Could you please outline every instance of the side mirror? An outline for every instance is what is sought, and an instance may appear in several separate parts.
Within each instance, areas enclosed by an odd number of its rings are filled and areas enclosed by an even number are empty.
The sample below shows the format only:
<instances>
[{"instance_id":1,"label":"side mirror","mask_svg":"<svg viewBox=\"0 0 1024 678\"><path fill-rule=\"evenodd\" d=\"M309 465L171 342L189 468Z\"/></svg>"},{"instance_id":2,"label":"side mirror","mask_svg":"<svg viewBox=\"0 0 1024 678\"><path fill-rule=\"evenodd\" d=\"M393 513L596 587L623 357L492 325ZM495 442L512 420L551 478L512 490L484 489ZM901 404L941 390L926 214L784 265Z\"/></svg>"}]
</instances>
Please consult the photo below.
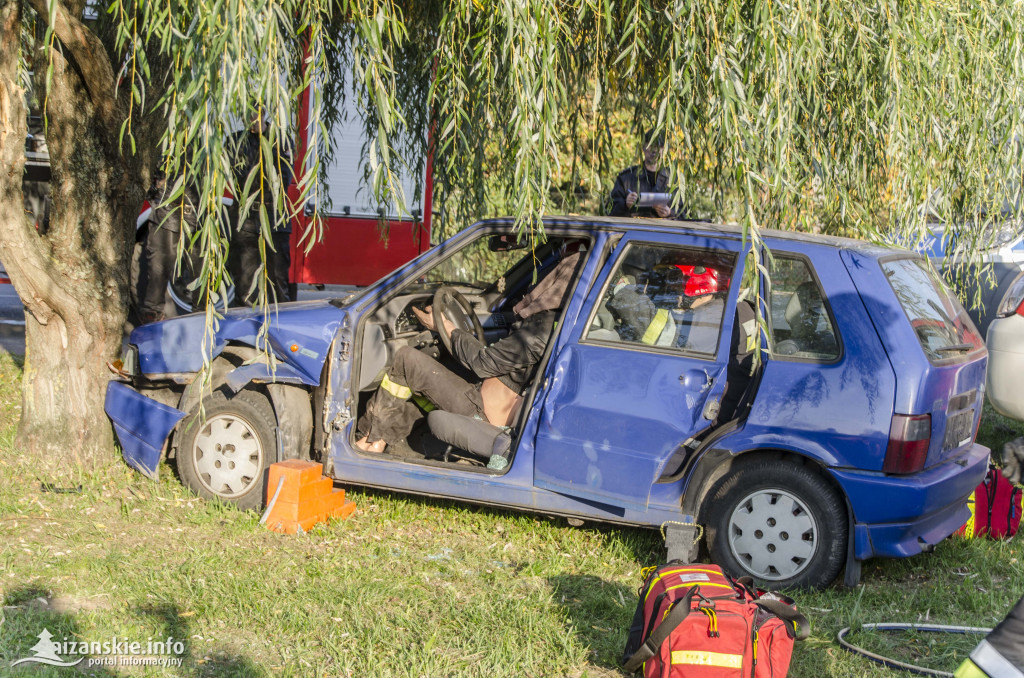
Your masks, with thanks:
<instances>
[{"instance_id":1,"label":"side mirror","mask_svg":"<svg viewBox=\"0 0 1024 678\"><path fill-rule=\"evenodd\" d=\"M491 252L502 252L523 249L527 248L527 244L519 241L516 235L512 234L502 234L498 235L494 235L489 238L488 247Z\"/></svg>"}]
</instances>

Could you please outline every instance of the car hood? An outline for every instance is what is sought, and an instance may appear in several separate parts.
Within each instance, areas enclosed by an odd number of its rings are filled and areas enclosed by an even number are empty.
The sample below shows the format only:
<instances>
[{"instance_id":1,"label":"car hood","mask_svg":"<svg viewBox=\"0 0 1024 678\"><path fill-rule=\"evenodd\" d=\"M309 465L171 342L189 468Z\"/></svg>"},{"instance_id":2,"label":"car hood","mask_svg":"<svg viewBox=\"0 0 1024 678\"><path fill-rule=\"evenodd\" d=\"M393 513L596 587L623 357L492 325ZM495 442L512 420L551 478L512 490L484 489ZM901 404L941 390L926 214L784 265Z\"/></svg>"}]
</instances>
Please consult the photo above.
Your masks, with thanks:
<instances>
[{"instance_id":1,"label":"car hood","mask_svg":"<svg viewBox=\"0 0 1024 678\"><path fill-rule=\"evenodd\" d=\"M211 337L206 333L206 314L196 313L142 326L132 332L129 342L138 349L139 370L147 376L195 373L201 369L205 360L218 356L229 342L272 351L278 359L292 366L307 378L307 383L317 383L332 340L347 313L325 300L279 304L265 313L252 309L231 309L219 322ZM259 336L266 319L266 336Z\"/></svg>"}]
</instances>

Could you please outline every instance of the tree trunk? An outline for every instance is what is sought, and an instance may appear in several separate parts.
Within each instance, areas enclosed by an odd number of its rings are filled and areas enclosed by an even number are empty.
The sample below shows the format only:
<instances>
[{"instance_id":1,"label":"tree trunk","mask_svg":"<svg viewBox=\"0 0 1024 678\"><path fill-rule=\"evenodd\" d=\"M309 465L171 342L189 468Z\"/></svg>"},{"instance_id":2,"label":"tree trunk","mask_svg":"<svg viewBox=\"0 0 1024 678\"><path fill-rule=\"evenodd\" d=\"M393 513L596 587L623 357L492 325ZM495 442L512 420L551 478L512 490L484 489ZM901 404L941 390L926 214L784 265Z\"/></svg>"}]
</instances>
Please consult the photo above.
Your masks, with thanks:
<instances>
[{"instance_id":1,"label":"tree trunk","mask_svg":"<svg viewBox=\"0 0 1024 678\"><path fill-rule=\"evenodd\" d=\"M90 97L82 78L83 67L55 49L52 55L52 73L45 111L48 122L46 134L50 155L52 200L49 231L41 235L23 212L21 183L24 161L26 111L17 73L20 3L16 0L0 0L0 233L4 265L26 309L26 349L23 384L23 407L16 445L24 452L38 459L41 475L67 480L116 461L112 428L102 408L109 374L105 364L119 356L127 312L130 250L134 241L134 214L143 200L143 167L151 163L151 153L122 154L118 146L118 129ZM35 65L37 92L42 90L47 56ZM144 146L152 150L148 134Z\"/></svg>"}]
</instances>

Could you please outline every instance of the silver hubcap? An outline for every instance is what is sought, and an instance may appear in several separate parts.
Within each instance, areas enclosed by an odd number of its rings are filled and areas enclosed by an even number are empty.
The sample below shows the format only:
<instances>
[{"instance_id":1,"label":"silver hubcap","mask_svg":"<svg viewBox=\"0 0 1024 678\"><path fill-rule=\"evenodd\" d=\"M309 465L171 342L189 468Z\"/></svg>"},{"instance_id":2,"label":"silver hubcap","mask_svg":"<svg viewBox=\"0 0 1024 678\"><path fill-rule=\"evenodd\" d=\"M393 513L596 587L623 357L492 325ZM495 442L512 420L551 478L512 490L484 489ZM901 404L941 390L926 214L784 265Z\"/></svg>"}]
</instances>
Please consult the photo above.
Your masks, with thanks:
<instances>
[{"instance_id":1,"label":"silver hubcap","mask_svg":"<svg viewBox=\"0 0 1024 678\"><path fill-rule=\"evenodd\" d=\"M729 518L728 531L728 543L733 556L753 575L765 580L782 580L795 576L808 566L816 549L819 535L816 522L804 503L794 496L784 491L766 489L752 493L742 500Z\"/></svg>"},{"instance_id":2,"label":"silver hubcap","mask_svg":"<svg viewBox=\"0 0 1024 678\"><path fill-rule=\"evenodd\" d=\"M257 479L262 465L263 451L261 443L252 426L239 416L230 414L218 414L207 420L203 428L196 437L192 452L194 464L203 486L211 492L225 498L233 498L245 493Z\"/></svg>"}]
</instances>

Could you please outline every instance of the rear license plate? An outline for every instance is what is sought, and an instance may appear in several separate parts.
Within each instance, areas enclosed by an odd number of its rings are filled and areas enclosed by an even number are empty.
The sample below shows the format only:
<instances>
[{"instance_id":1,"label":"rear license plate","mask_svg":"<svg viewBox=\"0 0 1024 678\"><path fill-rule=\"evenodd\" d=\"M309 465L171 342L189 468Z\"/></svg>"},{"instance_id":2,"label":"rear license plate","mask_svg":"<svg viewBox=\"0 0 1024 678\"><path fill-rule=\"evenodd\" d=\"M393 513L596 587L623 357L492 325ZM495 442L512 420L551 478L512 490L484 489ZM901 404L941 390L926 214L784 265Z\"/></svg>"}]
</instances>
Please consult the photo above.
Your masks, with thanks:
<instances>
[{"instance_id":1,"label":"rear license plate","mask_svg":"<svg viewBox=\"0 0 1024 678\"><path fill-rule=\"evenodd\" d=\"M942 449L944 452L961 446L969 442L972 433L974 416L974 409L962 411L947 417L947 424Z\"/></svg>"}]
</instances>

